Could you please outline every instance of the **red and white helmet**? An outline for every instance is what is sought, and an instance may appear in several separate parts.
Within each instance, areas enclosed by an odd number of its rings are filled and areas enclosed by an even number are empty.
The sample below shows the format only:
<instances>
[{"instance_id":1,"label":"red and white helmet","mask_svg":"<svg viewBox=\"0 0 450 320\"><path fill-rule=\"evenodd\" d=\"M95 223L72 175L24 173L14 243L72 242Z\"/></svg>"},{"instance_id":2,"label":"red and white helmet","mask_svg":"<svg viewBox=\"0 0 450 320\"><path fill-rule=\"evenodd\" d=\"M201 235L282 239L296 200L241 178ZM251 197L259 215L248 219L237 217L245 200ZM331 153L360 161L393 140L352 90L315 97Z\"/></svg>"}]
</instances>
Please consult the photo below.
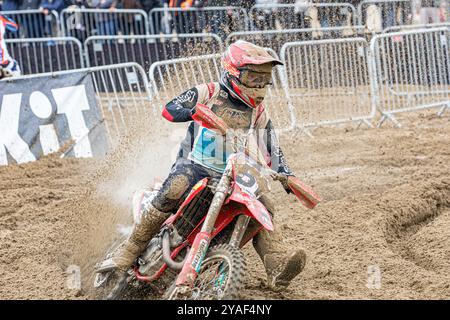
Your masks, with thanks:
<instances>
[{"instance_id":1,"label":"red and white helmet","mask_svg":"<svg viewBox=\"0 0 450 320\"><path fill-rule=\"evenodd\" d=\"M272 74L272 68L277 65L282 64L282 62L272 55L264 48L242 40L238 40L229 46L222 56L222 66L225 71L222 83L242 101L250 107L255 108L263 101L267 90L267 85L271 84Z\"/></svg>"}]
</instances>

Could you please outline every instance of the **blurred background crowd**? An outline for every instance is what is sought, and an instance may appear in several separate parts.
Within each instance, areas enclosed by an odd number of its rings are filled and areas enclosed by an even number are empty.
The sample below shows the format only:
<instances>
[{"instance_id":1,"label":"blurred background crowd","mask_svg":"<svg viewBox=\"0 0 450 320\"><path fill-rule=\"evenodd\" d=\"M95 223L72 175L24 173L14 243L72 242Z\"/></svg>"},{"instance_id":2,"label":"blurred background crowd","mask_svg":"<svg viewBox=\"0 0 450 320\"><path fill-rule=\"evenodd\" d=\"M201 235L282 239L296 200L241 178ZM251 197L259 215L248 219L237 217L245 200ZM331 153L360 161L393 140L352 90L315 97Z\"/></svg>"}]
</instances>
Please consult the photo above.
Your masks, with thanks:
<instances>
[{"instance_id":1,"label":"blurred background crowd","mask_svg":"<svg viewBox=\"0 0 450 320\"><path fill-rule=\"evenodd\" d=\"M66 8L73 7L97 9L141 9L148 11L156 7L162 7L164 1L156 0L0 0L0 7L2 11L28 10L37 9L41 10L44 13L54 10L60 12Z\"/></svg>"},{"instance_id":2,"label":"blurred background crowd","mask_svg":"<svg viewBox=\"0 0 450 320\"><path fill-rule=\"evenodd\" d=\"M225 39L229 33L239 31L336 28L350 29L357 25L366 27L366 32L380 32L384 29L399 25L441 23L448 21L448 0L343 0L339 1L325 0L146 0L0 0L0 9L20 26L21 32L5 37L24 38L34 38L53 37L61 35L74 37L83 42L90 36L157 34L214 33ZM340 35L346 36L346 30L341 30ZM235 9L225 10L232 7Z\"/></svg>"}]
</instances>

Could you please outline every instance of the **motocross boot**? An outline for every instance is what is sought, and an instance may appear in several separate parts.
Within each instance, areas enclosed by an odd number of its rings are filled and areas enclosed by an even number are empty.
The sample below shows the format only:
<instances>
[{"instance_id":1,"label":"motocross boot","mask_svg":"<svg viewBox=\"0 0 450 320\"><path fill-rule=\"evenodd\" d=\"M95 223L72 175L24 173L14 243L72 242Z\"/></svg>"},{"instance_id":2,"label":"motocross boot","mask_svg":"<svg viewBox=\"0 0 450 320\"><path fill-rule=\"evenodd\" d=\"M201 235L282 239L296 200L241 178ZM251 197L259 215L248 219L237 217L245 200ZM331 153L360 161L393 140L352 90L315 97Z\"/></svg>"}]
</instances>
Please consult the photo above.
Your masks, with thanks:
<instances>
[{"instance_id":1,"label":"motocross boot","mask_svg":"<svg viewBox=\"0 0 450 320\"><path fill-rule=\"evenodd\" d=\"M281 248L280 244L279 235L275 232L269 232L264 229L253 238L253 243L254 247L264 264L267 274L268 286L273 289L283 289L289 286L290 282L303 270L306 263L306 253L301 249L295 250L288 254L284 254L285 250Z\"/></svg>"},{"instance_id":2,"label":"motocross boot","mask_svg":"<svg viewBox=\"0 0 450 320\"><path fill-rule=\"evenodd\" d=\"M136 259L145 249L149 241L156 235L164 221L166 220L169 214L156 209L153 205L147 204L144 210L142 210L142 214L139 220L135 224L131 234L118 249L113 255L112 260L116 268L122 271L126 271L133 263Z\"/></svg>"}]
</instances>

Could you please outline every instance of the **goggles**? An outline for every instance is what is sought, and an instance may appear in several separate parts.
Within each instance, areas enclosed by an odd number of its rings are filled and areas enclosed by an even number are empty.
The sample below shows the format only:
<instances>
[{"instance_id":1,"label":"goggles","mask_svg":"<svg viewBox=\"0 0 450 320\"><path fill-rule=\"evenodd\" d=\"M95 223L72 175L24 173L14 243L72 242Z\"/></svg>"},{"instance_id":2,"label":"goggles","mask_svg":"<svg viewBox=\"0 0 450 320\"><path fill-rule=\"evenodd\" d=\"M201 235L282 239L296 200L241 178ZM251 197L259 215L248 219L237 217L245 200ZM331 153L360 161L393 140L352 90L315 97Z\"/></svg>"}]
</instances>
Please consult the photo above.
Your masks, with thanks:
<instances>
[{"instance_id":1,"label":"goggles","mask_svg":"<svg viewBox=\"0 0 450 320\"><path fill-rule=\"evenodd\" d=\"M272 73L270 72L258 72L248 69L243 69L240 73L239 81L244 85L250 88L263 88L268 85L272 84Z\"/></svg>"}]
</instances>

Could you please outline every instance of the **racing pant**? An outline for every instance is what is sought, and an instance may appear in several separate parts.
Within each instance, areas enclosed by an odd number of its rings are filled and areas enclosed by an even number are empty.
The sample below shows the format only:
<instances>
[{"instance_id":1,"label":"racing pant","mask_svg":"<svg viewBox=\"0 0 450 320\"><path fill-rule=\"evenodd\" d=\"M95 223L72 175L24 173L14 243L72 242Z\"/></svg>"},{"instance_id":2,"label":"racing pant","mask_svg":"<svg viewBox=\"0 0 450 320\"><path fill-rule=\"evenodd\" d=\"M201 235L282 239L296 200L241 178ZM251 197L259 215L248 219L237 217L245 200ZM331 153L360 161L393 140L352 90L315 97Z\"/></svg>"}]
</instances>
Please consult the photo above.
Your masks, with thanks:
<instances>
[{"instance_id":1,"label":"racing pant","mask_svg":"<svg viewBox=\"0 0 450 320\"><path fill-rule=\"evenodd\" d=\"M171 171L153 200L152 205L158 210L166 213L175 212L187 196L194 185L199 181L207 177L216 177L220 178L221 174L184 158L179 158L172 167Z\"/></svg>"}]
</instances>

